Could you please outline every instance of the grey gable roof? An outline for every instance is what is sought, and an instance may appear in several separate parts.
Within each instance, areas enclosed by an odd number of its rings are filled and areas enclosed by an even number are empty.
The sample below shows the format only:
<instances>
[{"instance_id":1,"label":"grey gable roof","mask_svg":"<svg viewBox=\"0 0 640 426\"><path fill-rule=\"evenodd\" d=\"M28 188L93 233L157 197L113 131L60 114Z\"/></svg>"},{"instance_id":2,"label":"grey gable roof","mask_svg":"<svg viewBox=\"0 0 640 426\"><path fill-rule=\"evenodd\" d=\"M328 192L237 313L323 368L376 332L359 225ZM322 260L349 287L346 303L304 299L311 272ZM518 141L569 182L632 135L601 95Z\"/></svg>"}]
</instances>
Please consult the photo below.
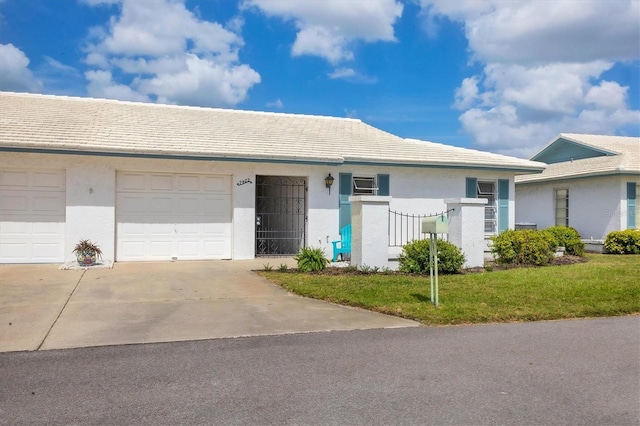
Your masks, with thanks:
<instances>
[{"instance_id":1,"label":"grey gable roof","mask_svg":"<svg viewBox=\"0 0 640 426\"><path fill-rule=\"evenodd\" d=\"M549 165L543 173L533 175L524 175L516 177L516 184L531 183L583 177L621 174L630 175L640 175L640 137L631 137L562 133L532 158L541 160L545 158L555 160L564 159ZM571 146L578 148L572 152L578 153L577 159L572 159Z\"/></svg>"},{"instance_id":2,"label":"grey gable roof","mask_svg":"<svg viewBox=\"0 0 640 426\"><path fill-rule=\"evenodd\" d=\"M111 100L0 92L0 150L51 152L103 155L122 155L220 160L336 164L369 164L402 165L422 167L457 167L498 169L532 173L540 172L545 168L542 163L501 155L421 141L404 139L373 127L356 119L180 106L127 102Z\"/></svg>"}]
</instances>

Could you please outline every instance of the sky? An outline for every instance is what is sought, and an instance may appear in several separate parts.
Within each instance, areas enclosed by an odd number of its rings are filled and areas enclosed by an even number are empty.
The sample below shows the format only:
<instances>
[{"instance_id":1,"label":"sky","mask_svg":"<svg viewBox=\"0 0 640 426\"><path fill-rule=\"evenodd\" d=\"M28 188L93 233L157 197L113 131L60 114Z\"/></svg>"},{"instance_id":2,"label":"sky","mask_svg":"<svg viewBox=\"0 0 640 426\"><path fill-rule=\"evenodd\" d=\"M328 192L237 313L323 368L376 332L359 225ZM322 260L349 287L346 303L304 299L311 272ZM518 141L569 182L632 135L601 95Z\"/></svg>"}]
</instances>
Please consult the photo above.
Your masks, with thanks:
<instances>
[{"instance_id":1,"label":"sky","mask_svg":"<svg viewBox=\"0 0 640 426\"><path fill-rule=\"evenodd\" d=\"M562 132L640 136L640 0L166 0L0 0L0 90L212 107L357 118L373 126L400 136L528 158Z\"/></svg>"}]
</instances>

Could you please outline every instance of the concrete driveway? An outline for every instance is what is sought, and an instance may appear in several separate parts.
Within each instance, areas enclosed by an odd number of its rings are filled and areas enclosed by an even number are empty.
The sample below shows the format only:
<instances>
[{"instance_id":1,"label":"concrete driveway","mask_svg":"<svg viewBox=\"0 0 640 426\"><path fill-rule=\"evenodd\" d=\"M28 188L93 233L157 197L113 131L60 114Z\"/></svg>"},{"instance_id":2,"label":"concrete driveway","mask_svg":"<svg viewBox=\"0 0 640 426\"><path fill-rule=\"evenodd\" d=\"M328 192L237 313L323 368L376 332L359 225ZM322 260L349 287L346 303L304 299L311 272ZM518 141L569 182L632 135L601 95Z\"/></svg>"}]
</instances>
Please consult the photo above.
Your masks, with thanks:
<instances>
[{"instance_id":1,"label":"concrete driveway","mask_svg":"<svg viewBox=\"0 0 640 426\"><path fill-rule=\"evenodd\" d=\"M294 265L291 259L261 259L249 261L218 261L118 263L111 269L59 270L57 265L0 265L0 352L159 342L341 330L406 327L419 326L416 322L300 297L289 293L258 276L252 270L261 269L265 263Z\"/></svg>"}]
</instances>

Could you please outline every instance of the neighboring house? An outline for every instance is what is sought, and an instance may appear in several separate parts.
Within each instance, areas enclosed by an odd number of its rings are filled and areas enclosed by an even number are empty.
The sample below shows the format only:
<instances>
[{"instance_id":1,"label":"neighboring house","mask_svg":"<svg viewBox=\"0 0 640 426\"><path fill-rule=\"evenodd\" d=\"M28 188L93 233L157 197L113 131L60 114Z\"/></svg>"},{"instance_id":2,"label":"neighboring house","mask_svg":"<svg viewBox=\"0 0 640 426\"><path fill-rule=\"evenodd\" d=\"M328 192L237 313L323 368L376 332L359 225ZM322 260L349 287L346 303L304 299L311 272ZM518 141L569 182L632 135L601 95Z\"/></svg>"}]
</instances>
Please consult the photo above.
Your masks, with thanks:
<instances>
[{"instance_id":1,"label":"neighboring house","mask_svg":"<svg viewBox=\"0 0 640 426\"><path fill-rule=\"evenodd\" d=\"M500 155L397 137L355 119L204 108L0 92L0 263L60 262L73 260L72 249L80 239L90 239L102 247L105 259L120 261L185 259L250 259L258 256L293 255L303 246L319 247L331 254L331 241L338 238L340 228L350 222L349 194L391 195L391 208L401 212L426 214L445 210L444 199L479 196L490 199L485 227L489 234L514 225L514 178L516 174L542 172L544 164ZM328 188L325 180L335 176L335 184ZM380 232L389 232L387 223L380 223Z\"/></svg>"},{"instance_id":2,"label":"neighboring house","mask_svg":"<svg viewBox=\"0 0 640 426\"><path fill-rule=\"evenodd\" d=\"M535 223L539 229L560 225L570 226L576 229L583 239L603 240L610 231L638 228L640 181L640 138L562 133L530 159L546 163L549 167L541 174L516 176L516 223Z\"/></svg>"}]
</instances>

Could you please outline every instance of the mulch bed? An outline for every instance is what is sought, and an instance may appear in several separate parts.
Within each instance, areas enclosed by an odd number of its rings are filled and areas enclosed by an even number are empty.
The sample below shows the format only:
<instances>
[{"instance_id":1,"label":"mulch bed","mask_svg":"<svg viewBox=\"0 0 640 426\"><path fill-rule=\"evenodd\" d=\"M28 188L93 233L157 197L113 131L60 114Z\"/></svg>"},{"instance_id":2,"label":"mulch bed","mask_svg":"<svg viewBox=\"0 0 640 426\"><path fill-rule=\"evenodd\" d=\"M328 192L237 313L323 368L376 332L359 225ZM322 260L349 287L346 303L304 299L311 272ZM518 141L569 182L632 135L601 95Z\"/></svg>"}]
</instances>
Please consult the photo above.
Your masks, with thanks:
<instances>
[{"instance_id":1,"label":"mulch bed","mask_svg":"<svg viewBox=\"0 0 640 426\"><path fill-rule=\"evenodd\" d=\"M322 271L315 272L311 273L315 275L334 276L350 275L348 276L367 275L375 273L389 275L415 275L402 272L389 270L373 272L374 271L363 271L348 267L329 267ZM486 262L484 267L470 268L462 270L461 274L477 273L518 268L530 268L539 266L517 264L513 265L502 265L495 262ZM568 265L588 262L587 258L583 257L568 255L557 257L547 266L555 266ZM279 271L287 273L299 273L298 269L294 268L289 268L285 271ZM276 268L274 271L278 271Z\"/></svg>"},{"instance_id":2,"label":"mulch bed","mask_svg":"<svg viewBox=\"0 0 640 426\"><path fill-rule=\"evenodd\" d=\"M543 266L539 266L524 264L513 264L505 265L499 264L495 262L486 262L484 268L473 268L463 271L463 273L470 272L481 272L489 270L502 270L518 268L530 268L550 266L556 266L569 265L579 263L584 263L588 262L588 258L584 257L569 255L562 255L564 256L555 257L553 261L548 265Z\"/></svg>"}]
</instances>

